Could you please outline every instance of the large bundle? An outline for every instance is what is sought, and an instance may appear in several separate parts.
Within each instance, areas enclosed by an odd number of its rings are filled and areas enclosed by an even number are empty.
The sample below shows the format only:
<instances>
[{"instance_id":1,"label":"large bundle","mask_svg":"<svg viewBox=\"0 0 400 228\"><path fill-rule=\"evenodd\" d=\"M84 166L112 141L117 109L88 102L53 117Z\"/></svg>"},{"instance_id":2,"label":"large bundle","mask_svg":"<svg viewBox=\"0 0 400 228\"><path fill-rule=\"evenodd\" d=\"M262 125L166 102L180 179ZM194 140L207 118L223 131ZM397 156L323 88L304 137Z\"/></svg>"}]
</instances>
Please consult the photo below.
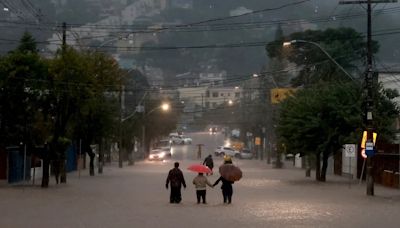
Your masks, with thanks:
<instances>
[{"instance_id":1,"label":"large bundle","mask_svg":"<svg viewBox=\"0 0 400 228\"><path fill-rule=\"evenodd\" d=\"M242 171L238 167L231 164L224 164L219 167L219 172L221 176L227 180L232 181L237 181L241 179L242 177Z\"/></svg>"}]
</instances>

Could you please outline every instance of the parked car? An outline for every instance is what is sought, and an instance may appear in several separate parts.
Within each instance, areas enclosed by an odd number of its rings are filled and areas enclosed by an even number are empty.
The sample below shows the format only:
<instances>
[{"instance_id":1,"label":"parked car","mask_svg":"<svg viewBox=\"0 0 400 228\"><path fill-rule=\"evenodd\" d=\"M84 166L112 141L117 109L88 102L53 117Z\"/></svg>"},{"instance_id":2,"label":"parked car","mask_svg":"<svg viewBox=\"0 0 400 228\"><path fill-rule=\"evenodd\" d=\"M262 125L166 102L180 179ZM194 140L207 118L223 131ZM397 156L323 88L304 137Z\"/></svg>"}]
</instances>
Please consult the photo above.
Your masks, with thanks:
<instances>
[{"instance_id":1,"label":"parked car","mask_svg":"<svg viewBox=\"0 0 400 228\"><path fill-rule=\"evenodd\" d=\"M176 145L180 145L185 144L185 141L182 135L180 135L177 133L171 133L169 136L171 143L172 144Z\"/></svg>"},{"instance_id":2,"label":"parked car","mask_svg":"<svg viewBox=\"0 0 400 228\"><path fill-rule=\"evenodd\" d=\"M192 144L192 138L191 138L187 136L182 136L183 140L184 140L184 144Z\"/></svg>"},{"instance_id":3,"label":"parked car","mask_svg":"<svg viewBox=\"0 0 400 228\"><path fill-rule=\"evenodd\" d=\"M218 130L218 128L216 127L210 127L209 129L209 133L212 134L216 134Z\"/></svg>"},{"instance_id":4,"label":"parked car","mask_svg":"<svg viewBox=\"0 0 400 228\"><path fill-rule=\"evenodd\" d=\"M243 159L251 159L253 158L253 154L251 150L246 148L243 148L240 152L240 158Z\"/></svg>"},{"instance_id":5,"label":"parked car","mask_svg":"<svg viewBox=\"0 0 400 228\"><path fill-rule=\"evenodd\" d=\"M217 156L221 156L228 155L232 157L240 158L240 152L230 147L220 146L221 147L217 147L217 149L215 151L215 155Z\"/></svg>"}]
</instances>

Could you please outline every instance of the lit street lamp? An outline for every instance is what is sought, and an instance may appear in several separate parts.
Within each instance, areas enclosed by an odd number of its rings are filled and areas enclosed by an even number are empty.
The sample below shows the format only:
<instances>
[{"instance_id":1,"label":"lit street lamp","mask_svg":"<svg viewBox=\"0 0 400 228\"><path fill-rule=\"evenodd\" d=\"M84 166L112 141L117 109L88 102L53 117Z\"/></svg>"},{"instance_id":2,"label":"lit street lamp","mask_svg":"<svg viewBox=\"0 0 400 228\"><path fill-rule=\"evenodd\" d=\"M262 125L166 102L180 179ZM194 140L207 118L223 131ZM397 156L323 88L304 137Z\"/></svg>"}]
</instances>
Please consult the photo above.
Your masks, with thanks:
<instances>
[{"instance_id":1,"label":"lit street lamp","mask_svg":"<svg viewBox=\"0 0 400 228\"><path fill-rule=\"evenodd\" d=\"M353 81L354 81L354 78L338 63L337 62L330 54L326 51L317 43L312 41L300 40L290 40L292 41L284 42L283 45L285 47L290 46L297 43L305 43L313 45L319 48L334 64L344 73Z\"/></svg>"},{"instance_id":2,"label":"lit street lamp","mask_svg":"<svg viewBox=\"0 0 400 228\"><path fill-rule=\"evenodd\" d=\"M161 104L161 105L154 108L148 112L146 114L145 107L143 110L143 114L142 131L142 150L143 156L145 153L145 137L146 129L145 122L145 118L151 114L153 112L160 109L164 112L168 112L170 109L170 104L165 102Z\"/></svg>"},{"instance_id":3,"label":"lit street lamp","mask_svg":"<svg viewBox=\"0 0 400 228\"><path fill-rule=\"evenodd\" d=\"M161 108L163 111L167 111L171 108L170 107L169 103L163 103L161 107Z\"/></svg>"}]
</instances>

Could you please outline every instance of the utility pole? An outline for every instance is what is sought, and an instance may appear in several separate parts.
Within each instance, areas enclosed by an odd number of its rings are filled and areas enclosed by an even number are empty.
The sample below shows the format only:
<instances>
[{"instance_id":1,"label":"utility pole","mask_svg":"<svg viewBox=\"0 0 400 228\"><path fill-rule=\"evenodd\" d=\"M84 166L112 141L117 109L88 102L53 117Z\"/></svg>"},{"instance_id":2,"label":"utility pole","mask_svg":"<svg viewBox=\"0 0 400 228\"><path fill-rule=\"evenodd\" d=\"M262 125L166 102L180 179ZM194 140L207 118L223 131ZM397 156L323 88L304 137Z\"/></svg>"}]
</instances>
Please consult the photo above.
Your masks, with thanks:
<instances>
[{"instance_id":1,"label":"utility pole","mask_svg":"<svg viewBox=\"0 0 400 228\"><path fill-rule=\"evenodd\" d=\"M145 108L146 103L144 99L143 101L143 105L142 116L142 142L141 144L143 156L146 157L147 155L145 143L147 141L145 140L146 134L146 125L145 127L146 121L145 122L146 114L146 106Z\"/></svg>"},{"instance_id":2,"label":"utility pole","mask_svg":"<svg viewBox=\"0 0 400 228\"><path fill-rule=\"evenodd\" d=\"M124 107L123 92L124 89L122 84L122 80L121 78L120 87L119 95L120 103L120 107L119 124L119 137L118 154L119 168L122 168L123 166L122 149L122 130L123 112Z\"/></svg>"},{"instance_id":3,"label":"utility pole","mask_svg":"<svg viewBox=\"0 0 400 228\"><path fill-rule=\"evenodd\" d=\"M373 64L372 57L373 59L372 46L372 4L387 3L393 3L398 1L396 0L365 0L361 1L340 1L339 4L367 4L367 62L367 66L365 74L365 88L367 93L366 96L365 122L367 130L367 143L373 143L373 133L374 129L373 122L373 115L372 115L374 103L373 101L374 95L374 83ZM366 175L367 187L366 191L367 195L372 196L374 195L374 188L373 165L373 154L367 156L367 171Z\"/></svg>"},{"instance_id":4,"label":"utility pole","mask_svg":"<svg viewBox=\"0 0 400 228\"><path fill-rule=\"evenodd\" d=\"M66 35L67 27L66 22L63 22L62 25L62 51L64 54L66 47Z\"/></svg>"}]
</instances>

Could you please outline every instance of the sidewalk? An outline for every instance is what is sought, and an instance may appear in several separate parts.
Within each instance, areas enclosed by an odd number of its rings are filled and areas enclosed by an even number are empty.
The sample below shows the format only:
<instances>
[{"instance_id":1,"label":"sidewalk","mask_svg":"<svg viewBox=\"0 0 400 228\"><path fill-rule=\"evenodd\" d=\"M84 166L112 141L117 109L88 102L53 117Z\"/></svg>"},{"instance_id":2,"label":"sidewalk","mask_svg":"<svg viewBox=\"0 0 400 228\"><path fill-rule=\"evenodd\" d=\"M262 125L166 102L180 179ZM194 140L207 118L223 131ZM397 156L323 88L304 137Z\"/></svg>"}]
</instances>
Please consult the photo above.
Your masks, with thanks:
<instances>
[{"instance_id":1,"label":"sidewalk","mask_svg":"<svg viewBox=\"0 0 400 228\"><path fill-rule=\"evenodd\" d=\"M292 161L284 161L284 166L280 169L274 168L274 165L270 164L266 164L266 161L257 161L260 166L267 165L265 166L277 172L280 170L282 171L278 174L282 179L282 180L286 180L291 183L294 183L300 185L305 185L309 184L330 187L338 187L349 190L351 192L360 192L360 194L366 196L366 183L364 179L361 183L359 179L351 179L347 177L331 174L326 174L326 182L319 182L315 180L315 170L311 170L311 177L306 177L305 173L305 169L294 167ZM374 186L375 196L380 197L391 197L395 198L400 197L400 189L396 188L392 188L388 187L375 183Z\"/></svg>"}]
</instances>

